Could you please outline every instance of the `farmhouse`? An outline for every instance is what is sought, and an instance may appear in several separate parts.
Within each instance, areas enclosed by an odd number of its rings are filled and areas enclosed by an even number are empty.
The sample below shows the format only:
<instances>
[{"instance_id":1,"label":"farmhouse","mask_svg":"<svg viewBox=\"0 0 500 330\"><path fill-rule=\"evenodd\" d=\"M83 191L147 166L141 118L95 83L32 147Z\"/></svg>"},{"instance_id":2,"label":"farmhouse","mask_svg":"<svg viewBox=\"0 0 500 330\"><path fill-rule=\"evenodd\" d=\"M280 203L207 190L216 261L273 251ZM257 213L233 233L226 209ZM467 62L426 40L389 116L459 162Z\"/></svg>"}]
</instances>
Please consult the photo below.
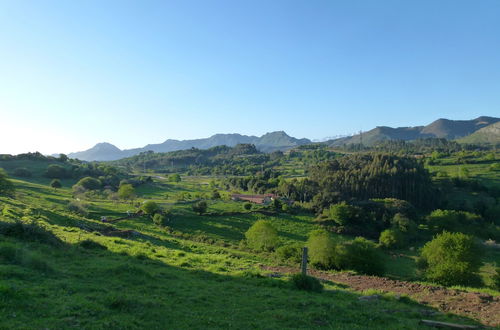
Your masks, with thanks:
<instances>
[{"instance_id":1,"label":"farmhouse","mask_svg":"<svg viewBox=\"0 0 500 330\"><path fill-rule=\"evenodd\" d=\"M231 199L237 201L247 201L258 204L267 204L269 203L277 197L273 194L252 195L238 194L233 194L232 196L231 194Z\"/></svg>"}]
</instances>

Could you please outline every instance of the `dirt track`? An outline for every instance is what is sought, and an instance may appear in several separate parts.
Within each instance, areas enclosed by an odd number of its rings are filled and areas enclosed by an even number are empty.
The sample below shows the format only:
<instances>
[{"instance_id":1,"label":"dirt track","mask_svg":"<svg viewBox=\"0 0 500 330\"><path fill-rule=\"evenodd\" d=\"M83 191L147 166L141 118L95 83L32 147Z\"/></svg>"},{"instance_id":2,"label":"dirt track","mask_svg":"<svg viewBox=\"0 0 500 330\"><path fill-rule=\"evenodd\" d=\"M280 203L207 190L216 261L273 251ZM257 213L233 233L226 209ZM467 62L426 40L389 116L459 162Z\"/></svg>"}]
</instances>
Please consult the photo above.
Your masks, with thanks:
<instances>
[{"instance_id":1,"label":"dirt track","mask_svg":"<svg viewBox=\"0 0 500 330\"><path fill-rule=\"evenodd\" d=\"M331 274L315 270L309 270L308 273L313 276L322 279L344 284L357 291L372 289L406 295L418 302L424 304L434 307L443 312L447 312L475 319L486 325L493 326L500 326L500 297L495 297L488 294L471 292L409 282L394 280L382 277L359 275L355 275L346 273L338 274ZM280 273L296 273L300 270L289 267L279 267L263 266L263 269Z\"/></svg>"}]
</instances>

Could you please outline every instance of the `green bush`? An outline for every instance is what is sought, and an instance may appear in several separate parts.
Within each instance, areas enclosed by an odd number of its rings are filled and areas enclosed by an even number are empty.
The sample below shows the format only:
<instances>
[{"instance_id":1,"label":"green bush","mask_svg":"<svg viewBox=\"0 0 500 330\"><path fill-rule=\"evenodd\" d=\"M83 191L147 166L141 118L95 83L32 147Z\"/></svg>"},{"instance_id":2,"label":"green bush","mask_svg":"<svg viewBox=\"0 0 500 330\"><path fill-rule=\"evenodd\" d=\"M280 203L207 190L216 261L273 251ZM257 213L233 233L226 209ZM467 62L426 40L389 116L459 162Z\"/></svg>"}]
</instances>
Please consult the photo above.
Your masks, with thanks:
<instances>
[{"instance_id":1,"label":"green bush","mask_svg":"<svg viewBox=\"0 0 500 330\"><path fill-rule=\"evenodd\" d=\"M199 201L192 205L192 206L193 211L201 215L207 211L208 206L206 201Z\"/></svg>"},{"instance_id":2,"label":"green bush","mask_svg":"<svg viewBox=\"0 0 500 330\"><path fill-rule=\"evenodd\" d=\"M161 227L166 225L167 223L167 219L165 215L159 213L155 213L153 217L153 223L156 225Z\"/></svg>"},{"instance_id":3,"label":"green bush","mask_svg":"<svg viewBox=\"0 0 500 330\"><path fill-rule=\"evenodd\" d=\"M439 209L432 212L426 217L429 227L436 232L448 231L455 232L466 232L477 229L482 222L482 218L475 214L468 212L464 211L448 210L441 210Z\"/></svg>"},{"instance_id":4,"label":"green bush","mask_svg":"<svg viewBox=\"0 0 500 330\"><path fill-rule=\"evenodd\" d=\"M141 208L146 214L152 216L160 210L160 208L158 204L156 202L152 201L148 201L144 202Z\"/></svg>"},{"instance_id":5,"label":"green bush","mask_svg":"<svg viewBox=\"0 0 500 330\"><path fill-rule=\"evenodd\" d=\"M357 272L370 275L383 275L384 271L385 271L384 258L382 254L376 247L375 243L361 237L357 237L353 241L343 242L336 246L334 254L334 264L336 269L345 269L357 271Z\"/></svg>"},{"instance_id":6,"label":"green bush","mask_svg":"<svg viewBox=\"0 0 500 330\"><path fill-rule=\"evenodd\" d=\"M391 220L391 226L398 231L405 234L413 236L416 233L417 229L417 224L402 213L396 213L392 219Z\"/></svg>"},{"instance_id":7,"label":"green bush","mask_svg":"<svg viewBox=\"0 0 500 330\"><path fill-rule=\"evenodd\" d=\"M89 213L85 205L83 204L79 201L73 200L75 201L70 201L67 206L67 208L70 212L78 214L85 217L88 216L88 212Z\"/></svg>"},{"instance_id":8,"label":"green bush","mask_svg":"<svg viewBox=\"0 0 500 330\"><path fill-rule=\"evenodd\" d=\"M273 227L269 221L262 220L258 220L253 224L245 234L246 241L248 246L253 249L259 251L270 251L274 250L277 246L279 241L278 234L277 230Z\"/></svg>"},{"instance_id":9,"label":"green bush","mask_svg":"<svg viewBox=\"0 0 500 330\"><path fill-rule=\"evenodd\" d=\"M14 186L10 180L9 180L7 175L5 171L1 168L0 169L0 196L5 195L9 196L13 194L15 189L14 190Z\"/></svg>"},{"instance_id":10,"label":"green bush","mask_svg":"<svg viewBox=\"0 0 500 330\"><path fill-rule=\"evenodd\" d=\"M181 176L179 174L175 173L170 175L169 174L168 181L173 182L180 182L181 180Z\"/></svg>"},{"instance_id":11,"label":"green bush","mask_svg":"<svg viewBox=\"0 0 500 330\"><path fill-rule=\"evenodd\" d=\"M492 277L492 285L494 289L499 290L500 290L500 267L496 267L495 272L495 273Z\"/></svg>"},{"instance_id":12,"label":"green bush","mask_svg":"<svg viewBox=\"0 0 500 330\"><path fill-rule=\"evenodd\" d=\"M344 202L332 205L331 205L327 212L329 219L333 220L339 225L343 226L351 224L357 222L359 212L359 208L354 206L349 205Z\"/></svg>"},{"instance_id":13,"label":"green bush","mask_svg":"<svg viewBox=\"0 0 500 330\"><path fill-rule=\"evenodd\" d=\"M87 190L97 190L101 188L101 181L95 178L91 177L85 177L83 178L77 182L76 186L81 186Z\"/></svg>"},{"instance_id":14,"label":"green bush","mask_svg":"<svg viewBox=\"0 0 500 330\"><path fill-rule=\"evenodd\" d=\"M404 246L405 240L404 236L399 230L391 229L386 229L380 234L379 241L379 245L385 248L391 249L394 248L400 248Z\"/></svg>"},{"instance_id":15,"label":"green bush","mask_svg":"<svg viewBox=\"0 0 500 330\"><path fill-rule=\"evenodd\" d=\"M289 261L295 263L300 263L302 259L302 250L303 246L299 243L294 243L296 244L288 244L280 247L276 249L276 255L279 260L284 261Z\"/></svg>"},{"instance_id":16,"label":"green bush","mask_svg":"<svg viewBox=\"0 0 500 330\"><path fill-rule=\"evenodd\" d=\"M291 278L291 282L293 286L297 289L302 290L316 292L322 292L323 288L323 286L317 278L305 275L298 273L299 274L294 274Z\"/></svg>"},{"instance_id":17,"label":"green bush","mask_svg":"<svg viewBox=\"0 0 500 330\"><path fill-rule=\"evenodd\" d=\"M472 285L476 283L477 279L476 273L481 265L481 259L483 252L479 244L477 244L474 237L460 233L443 232L442 234L438 234L432 241L426 243L422 250L417 264L422 270L426 279L444 285Z\"/></svg>"},{"instance_id":18,"label":"green bush","mask_svg":"<svg viewBox=\"0 0 500 330\"><path fill-rule=\"evenodd\" d=\"M129 199L131 200L135 198L135 189L134 189L132 184L123 183L125 184L120 184L117 194L120 199Z\"/></svg>"},{"instance_id":19,"label":"green bush","mask_svg":"<svg viewBox=\"0 0 500 330\"><path fill-rule=\"evenodd\" d=\"M328 231L321 229L311 232L307 241L308 253L309 260L312 266L322 269L330 269L334 267L334 256L336 244Z\"/></svg>"},{"instance_id":20,"label":"green bush","mask_svg":"<svg viewBox=\"0 0 500 330\"><path fill-rule=\"evenodd\" d=\"M16 168L13 172L12 174L17 177L24 177L29 178L27 177L32 177L32 172L25 168Z\"/></svg>"},{"instance_id":21,"label":"green bush","mask_svg":"<svg viewBox=\"0 0 500 330\"><path fill-rule=\"evenodd\" d=\"M62 185L59 179L54 179L50 182L50 186L55 189L61 188L62 186Z\"/></svg>"},{"instance_id":22,"label":"green bush","mask_svg":"<svg viewBox=\"0 0 500 330\"><path fill-rule=\"evenodd\" d=\"M48 166L46 171L45 174L46 177L54 179L55 178L60 179L64 178L68 176L68 172L67 172L66 168L63 167L59 165L53 164Z\"/></svg>"},{"instance_id":23,"label":"green bush","mask_svg":"<svg viewBox=\"0 0 500 330\"><path fill-rule=\"evenodd\" d=\"M247 210L248 211L252 209L252 204L249 202L245 202L243 205L244 210Z\"/></svg>"}]
</instances>

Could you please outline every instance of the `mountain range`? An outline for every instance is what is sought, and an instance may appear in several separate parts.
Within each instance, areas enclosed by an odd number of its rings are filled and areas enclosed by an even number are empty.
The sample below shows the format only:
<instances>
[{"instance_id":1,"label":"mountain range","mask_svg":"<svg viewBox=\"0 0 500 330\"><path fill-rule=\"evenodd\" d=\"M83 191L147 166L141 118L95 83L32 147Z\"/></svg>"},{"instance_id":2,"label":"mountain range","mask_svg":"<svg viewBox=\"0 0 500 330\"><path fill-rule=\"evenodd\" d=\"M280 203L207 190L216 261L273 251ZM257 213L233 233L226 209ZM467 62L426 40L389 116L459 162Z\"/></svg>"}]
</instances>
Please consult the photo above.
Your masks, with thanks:
<instances>
[{"instance_id":1,"label":"mountain range","mask_svg":"<svg viewBox=\"0 0 500 330\"><path fill-rule=\"evenodd\" d=\"M495 124L500 121L500 118L492 117L482 116L472 120L459 120L439 119L426 126L402 127L395 128L384 126L380 126L366 132L347 137L330 140L325 143L331 146L338 146L352 144L362 144L367 146L371 146L379 142L387 140L414 140L422 138L443 138L451 140L459 139L470 135L482 129ZM495 141L490 139L490 131L486 130L480 137L476 138L475 143L484 142L491 143Z\"/></svg>"},{"instance_id":2,"label":"mountain range","mask_svg":"<svg viewBox=\"0 0 500 330\"><path fill-rule=\"evenodd\" d=\"M459 120L439 119L426 126L402 127L395 128L384 126L380 126L361 134L329 140L323 143L333 147L351 144L362 144L368 146L387 140L415 140L421 138L444 138L465 143L500 143L500 118L483 116L471 120ZM87 161L107 161L130 157L145 151L166 152L195 148L200 149L206 149L216 146L224 145L232 147L238 144L254 144L261 152L284 151L298 146L314 143L307 138L299 139L289 136L283 130L265 134L260 137L237 134L217 134L208 138L188 140L176 140L170 139L158 144L149 144L141 148L128 149L122 150L109 143L99 143L87 150L68 154L69 158L76 158Z\"/></svg>"},{"instance_id":3,"label":"mountain range","mask_svg":"<svg viewBox=\"0 0 500 330\"><path fill-rule=\"evenodd\" d=\"M92 161L106 161L115 160L136 155L144 151L167 152L194 148L201 149L207 149L216 146L224 145L232 147L238 144L254 144L259 151L267 152L290 149L301 145L313 143L308 139L299 139L291 137L282 131L277 131L262 135L261 137L236 134L217 134L208 138L189 140L175 140L169 139L159 144L149 144L142 148L128 149L122 150L109 143L99 143L87 150L68 154L69 158L77 158L81 160Z\"/></svg>"}]
</instances>

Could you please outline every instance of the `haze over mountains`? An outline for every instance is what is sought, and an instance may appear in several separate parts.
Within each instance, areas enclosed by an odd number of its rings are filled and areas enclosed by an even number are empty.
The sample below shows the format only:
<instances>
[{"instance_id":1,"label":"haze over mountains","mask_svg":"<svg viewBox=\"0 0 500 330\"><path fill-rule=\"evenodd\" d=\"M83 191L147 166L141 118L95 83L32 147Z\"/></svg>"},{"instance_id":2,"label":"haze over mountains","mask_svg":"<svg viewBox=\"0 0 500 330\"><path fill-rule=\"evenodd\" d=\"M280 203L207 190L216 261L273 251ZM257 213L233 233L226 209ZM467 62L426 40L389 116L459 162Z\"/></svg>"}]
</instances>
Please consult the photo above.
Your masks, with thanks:
<instances>
[{"instance_id":1,"label":"haze over mountains","mask_svg":"<svg viewBox=\"0 0 500 330\"><path fill-rule=\"evenodd\" d=\"M238 144L254 144L258 150L265 152L270 152L278 150L286 150L301 145L313 143L308 139L299 139L288 136L284 131L277 131L265 134L260 137L237 134L217 134L208 138L188 140L177 140L169 139L162 143L158 144L149 144L142 148L121 150L115 146L109 143L99 143L93 147L85 151L71 153L67 156L71 158L76 158L89 161L104 161L115 160L135 155L145 151L166 152L195 148L202 149L207 149L216 146L224 145L232 147Z\"/></svg>"},{"instance_id":2,"label":"haze over mountains","mask_svg":"<svg viewBox=\"0 0 500 330\"><path fill-rule=\"evenodd\" d=\"M337 146L362 143L368 147L384 140L415 140L421 138L435 138L460 139L459 142L478 143L500 143L500 136L499 132L500 118L482 116L472 120L459 120L439 119L426 126L404 127L395 128L384 126L377 127L361 134L329 140L323 143L332 146ZM115 160L136 155L144 151L167 152L193 148L206 149L220 145L233 146L244 143L253 144L261 151L270 152L279 150L284 151L302 145L314 143L307 138L299 139L292 137L281 131L277 131L265 134L261 137L236 134L217 134L208 138L188 140L177 140L169 139L159 144L149 144L141 148L122 150L109 143L100 143L87 150L68 154L69 157L89 161L106 161Z\"/></svg>"}]
</instances>

